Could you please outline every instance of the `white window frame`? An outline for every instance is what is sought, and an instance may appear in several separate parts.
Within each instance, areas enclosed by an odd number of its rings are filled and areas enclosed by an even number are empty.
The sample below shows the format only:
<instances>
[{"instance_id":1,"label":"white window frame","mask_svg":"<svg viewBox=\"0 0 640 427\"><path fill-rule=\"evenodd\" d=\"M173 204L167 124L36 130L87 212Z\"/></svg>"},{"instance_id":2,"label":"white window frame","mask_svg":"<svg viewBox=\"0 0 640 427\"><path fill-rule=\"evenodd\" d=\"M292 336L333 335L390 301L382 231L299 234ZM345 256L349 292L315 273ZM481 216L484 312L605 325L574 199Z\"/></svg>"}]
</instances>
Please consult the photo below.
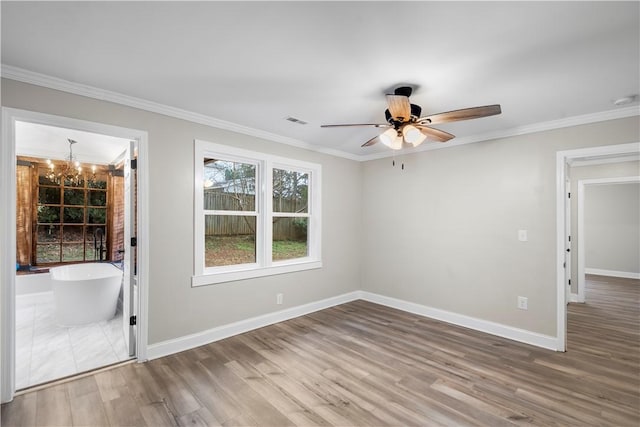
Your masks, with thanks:
<instances>
[{"instance_id":1,"label":"white window frame","mask_svg":"<svg viewBox=\"0 0 640 427\"><path fill-rule=\"evenodd\" d=\"M194 161L194 274L191 281L193 287L312 269L321 268L321 165L200 140L195 140ZM204 183L204 158L213 158L256 165L256 262L252 263L212 267L205 267L205 214L221 215L247 215L246 211L205 211L203 199ZM309 174L308 208L306 213L298 213L272 212L273 178L272 169L282 169ZM274 217L308 217L307 240L308 256L288 260L272 261L272 222Z\"/></svg>"}]
</instances>

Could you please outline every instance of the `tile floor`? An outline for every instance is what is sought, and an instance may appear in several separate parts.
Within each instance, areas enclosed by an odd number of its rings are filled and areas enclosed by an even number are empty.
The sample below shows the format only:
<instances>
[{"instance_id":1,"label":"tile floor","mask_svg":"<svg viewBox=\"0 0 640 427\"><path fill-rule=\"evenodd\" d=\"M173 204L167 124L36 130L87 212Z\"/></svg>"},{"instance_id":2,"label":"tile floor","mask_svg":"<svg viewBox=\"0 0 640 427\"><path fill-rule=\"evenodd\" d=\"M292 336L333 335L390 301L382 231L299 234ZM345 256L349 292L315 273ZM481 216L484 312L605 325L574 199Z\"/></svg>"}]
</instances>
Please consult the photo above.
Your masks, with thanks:
<instances>
[{"instance_id":1,"label":"tile floor","mask_svg":"<svg viewBox=\"0 0 640 427\"><path fill-rule=\"evenodd\" d=\"M129 359L122 331L122 314L120 308L112 320L74 327L58 327L55 322L53 292L45 292L36 294L20 295L16 296L16 388L20 389Z\"/></svg>"}]
</instances>

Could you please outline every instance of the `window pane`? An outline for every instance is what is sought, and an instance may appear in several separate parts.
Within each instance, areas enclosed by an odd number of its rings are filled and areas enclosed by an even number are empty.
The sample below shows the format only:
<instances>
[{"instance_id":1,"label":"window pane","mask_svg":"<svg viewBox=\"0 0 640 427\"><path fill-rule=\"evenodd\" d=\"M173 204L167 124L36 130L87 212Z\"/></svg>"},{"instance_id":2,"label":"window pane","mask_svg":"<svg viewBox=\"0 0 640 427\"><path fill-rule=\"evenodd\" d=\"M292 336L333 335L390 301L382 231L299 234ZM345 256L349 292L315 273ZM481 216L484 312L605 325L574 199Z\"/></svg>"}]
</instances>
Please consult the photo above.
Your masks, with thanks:
<instances>
[{"instance_id":1,"label":"window pane","mask_svg":"<svg viewBox=\"0 0 640 427\"><path fill-rule=\"evenodd\" d=\"M84 261L84 246L82 242L79 243L69 243L63 244L62 251L62 261Z\"/></svg>"},{"instance_id":2,"label":"window pane","mask_svg":"<svg viewBox=\"0 0 640 427\"><path fill-rule=\"evenodd\" d=\"M84 223L84 208L80 208L72 207L74 208L64 207L63 212L63 223Z\"/></svg>"},{"instance_id":3,"label":"window pane","mask_svg":"<svg viewBox=\"0 0 640 427\"><path fill-rule=\"evenodd\" d=\"M107 187L107 179L106 175L102 174L96 174L96 176L94 180L87 180L87 187L89 188L106 189Z\"/></svg>"},{"instance_id":4,"label":"window pane","mask_svg":"<svg viewBox=\"0 0 640 427\"><path fill-rule=\"evenodd\" d=\"M217 159L204 158L204 210L213 210L255 211L255 183L256 165Z\"/></svg>"},{"instance_id":5,"label":"window pane","mask_svg":"<svg viewBox=\"0 0 640 427\"><path fill-rule=\"evenodd\" d=\"M308 218L277 217L273 219L273 229L272 258L274 261L291 259L305 257L308 255L308 245L307 234Z\"/></svg>"},{"instance_id":6,"label":"window pane","mask_svg":"<svg viewBox=\"0 0 640 427\"><path fill-rule=\"evenodd\" d=\"M37 243L43 243L60 242L60 225L37 225Z\"/></svg>"},{"instance_id":7,"label":"window pane","mask_svg":"<svg viewBox=\"0 0 640 427\"><path fill-rule=\"evenodd\" d=\"M83 226L72 226L64 225L63 228L63 242L84 242L83 233Z\"/></svg>"},{"instance_id":8,"label":"window pane","mask_svg":"<svg viewBox=\"0 0 640 427\"><path fill-rule=\"evenodd\" d=\"M60 223L60 207L38 206L37 211L38 209L38 223Z\"/></svg>"},{"instance_id":9,"label":"window pane","mask_svg":"<svg viewBox=\"0 0 640 427\"><path fill-rule=\"evenodd\" d=\"M252 216L208 215L205 219L205 266L210 267L251 263L256 263L256 217Z\"/></svg>"},{"instance_id":10,"label":"window pane","mask_svg":"<svg viewBox=\"0 0 640 427\"><path fill-rule=\"evenodd\" d=\"M39 178L39 184L46 185L58 185L55 181L51 180L45 176L49 171L49 169L47 168L39 168L38 174L39 172L38 180Z\"/></svg>"},{"instance_id":11,"label":"window pane","mask_svg":"<svg viewBox=\"0 0 640 427\"><path fill-rule=\"evenodd\" d=\"M64 189L64 205L85 205L85 195L84 190L80 189Z\"/></svg>"},{"instance_id":12,"label":"window pane","mask_svg":"<svg viewBox=\"0 0 640 427\"><path fill-rule=\"evenodd\" d=\"M89 200L88 204L91 206L106 206L106 191L90 191L89 194Z\"/></svg>"},{"instance_id":13,"label":"window pane","mask_svg":"<svg viewBox=\"0 0 640 427\"><path fill-rule=\"evenodd\" d=\"M64 186L67 187L84 187L84 181L81 179L77 181L75 180L69 179L65 179L64 182Z\"/></svg>"},{"instance_id":14,"label":"window pane","mask_svg":"<svg viewBox=\"0 0 640 427\"><path fill-rule=\"evenodd\" d=\"M88 208L88 216L87 223L92 224L105 224L106 222L106 209L104 208Z\"/></svg>"},{"instance_id":15,"label":"window pane","mask_svg":"<svg viewBox=\"0 0 640 427\"><path fill-rule=\"evenodd\" d=\"M39 187L39 193L38 204L60 204L60 188L48 187Z\"/></svg>"},{"instance_id":16,"label":"window pane","mask_svg":"<svg viewBox=\"0 0 640 427\"><path fill-rule=\"evenodd\" d=\"M101 248L103 251L107 249L107 238L106 231L104 226L85 226L85 244L86 256L87 260L99 259L98 255ZM106 257L106 252L103 252L102 258L105 259Z\"/></svg>"},{"instance_id":17,"label":"window pane","mask_svg":"<svg viewBox=\"0 0 640 427\"><path fill-rule=\"evenodd\" d=\"M37 246L36 253L37 263L60 262L60 244L58 243L56 244L38 244Z\"/></svg>"},{"instance_id":18,"label":"window pane","mask_svg":"<svg viewBox=\"0 0 640 427\"><path fill-rule=\"evenodd\" d=\"M293 171L278 169L273 169L273 212L287 212L304 213L308 212L308 192L309 174Z\"/></svg>"}]
</instances>

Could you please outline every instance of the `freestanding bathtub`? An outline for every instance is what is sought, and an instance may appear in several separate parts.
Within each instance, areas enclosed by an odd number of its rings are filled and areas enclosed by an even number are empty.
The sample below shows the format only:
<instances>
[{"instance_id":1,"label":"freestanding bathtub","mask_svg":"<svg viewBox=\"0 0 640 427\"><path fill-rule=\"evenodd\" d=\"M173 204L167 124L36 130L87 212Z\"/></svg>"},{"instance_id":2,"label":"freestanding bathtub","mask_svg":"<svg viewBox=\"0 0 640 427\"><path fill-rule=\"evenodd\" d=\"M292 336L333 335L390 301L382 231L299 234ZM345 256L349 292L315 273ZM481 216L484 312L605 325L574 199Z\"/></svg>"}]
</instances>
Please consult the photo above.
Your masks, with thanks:
<instances>
[{"instance_id":1,"label":"freestanding bathtub","mask_svg":"<svg viewBox=\"0 0 640 427\"><path fill-rule=\"evenodd\" d=\"M118 298L122 282L123 272L112 264L106 263L83 263L50 268L50 273L55 304L56 320L60 326L74 326L108 320L114 317L117 307Z\"/></svg>"}]
</instances>

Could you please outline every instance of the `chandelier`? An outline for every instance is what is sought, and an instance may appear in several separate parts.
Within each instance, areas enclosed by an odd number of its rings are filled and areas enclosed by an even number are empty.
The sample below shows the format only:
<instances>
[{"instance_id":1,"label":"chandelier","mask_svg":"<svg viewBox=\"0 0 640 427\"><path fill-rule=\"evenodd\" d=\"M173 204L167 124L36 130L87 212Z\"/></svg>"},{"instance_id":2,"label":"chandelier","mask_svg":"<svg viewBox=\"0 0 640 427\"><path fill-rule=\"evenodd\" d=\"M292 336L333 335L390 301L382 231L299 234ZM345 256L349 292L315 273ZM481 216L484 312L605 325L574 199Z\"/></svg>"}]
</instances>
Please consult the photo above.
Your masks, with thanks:
<instances>
[{"instance_id":1,"label":"chandelier","mask_svg":"<svg viewBox=\"0 0 640 427\"><path fill-rule=\"evenodd\" d=\"M68 138L69 146L69 154L64 163L60 164L56 166L50 159L46 159L49 169L45 176L48 179L56 184L67 183L71 185L78 186L83 184L85 177L83 173L81 163L73 156L72 146L78 142ZM92 165L92 173L89 177L90 182L94 181L95 177L96 166Z\"/></svg>"}]
</instances>

